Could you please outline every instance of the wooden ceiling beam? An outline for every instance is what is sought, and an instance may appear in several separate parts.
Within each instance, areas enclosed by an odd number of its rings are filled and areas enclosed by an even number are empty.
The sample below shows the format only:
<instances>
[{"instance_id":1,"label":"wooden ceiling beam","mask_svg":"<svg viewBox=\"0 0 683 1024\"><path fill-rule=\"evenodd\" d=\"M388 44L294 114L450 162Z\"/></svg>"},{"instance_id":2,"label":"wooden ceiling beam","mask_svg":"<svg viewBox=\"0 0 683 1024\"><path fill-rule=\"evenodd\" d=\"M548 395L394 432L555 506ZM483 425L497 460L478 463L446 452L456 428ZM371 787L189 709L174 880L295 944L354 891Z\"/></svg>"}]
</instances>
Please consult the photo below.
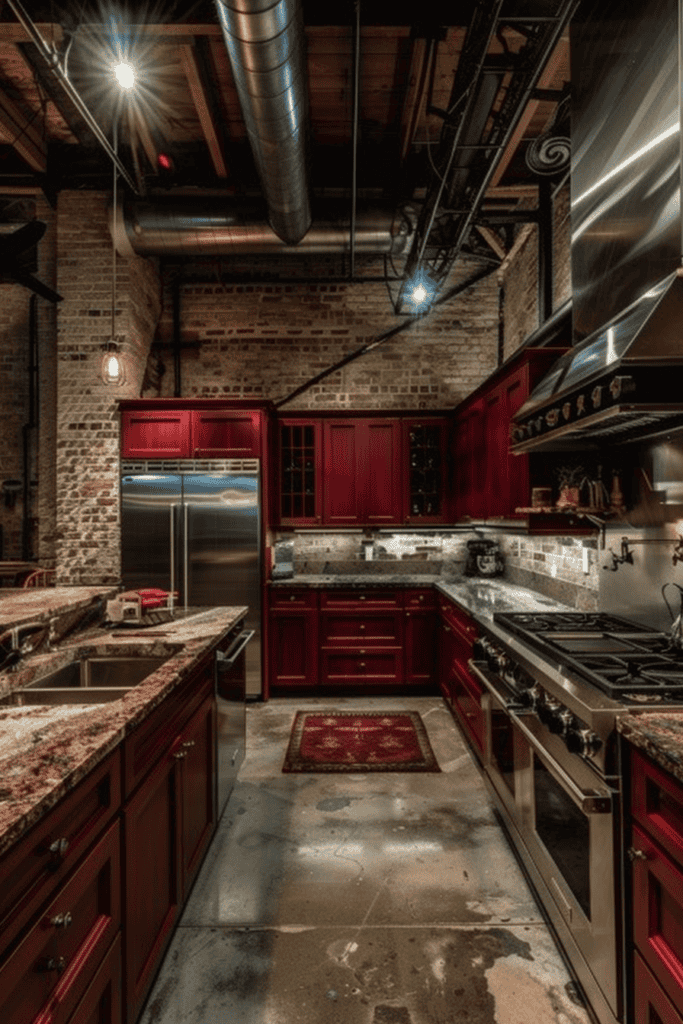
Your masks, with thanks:
<instances>
[{"instance_id":1,"label":"wooden ceiling beam","mask_svg":"<svg viewBox=\"0 0 683 1024\"><path fill-rule=\"evenodd\" d=\"M207 146L209 150L215 171L218 177L227 178L228 174L220 140L218 127L208 100L208 90L205 79L205 71L200 57L194 45L184 43L179 46L182 65Z\"/></svg>"},{"instance_id":2,"label":"wooden ceiling beam","mask_svg":"<svg viewBox=\"0 0 683 1024\"><path fill-rule=\"evenodd\" d=\"M480 225L475 225L477 231L497 256L503 261L507 255L507 251L500 238L496 232L492 228Z\"/></svg>"},{"instance_id":3,"label":"wooden ceiling beam","mask_svg":"<svg viewBox=\"0 0 683 1024\"><path fill-rule=\"evenodd\" d=\"M36 172L44 174L47 168L47 147L45 142L39 135L34 123L30 120L26 116L15 103L0 90L0 130L5 134L6 140L31 168Z\"/></svg>"},{"instance_id":4,"label":"wooden ceiling beam","mask_svg":"<svg viewBox=\"0 0 683 1024\"><path fill-rule=\"evenodd\" d=\"M435 46L434 41L423 38L414 38L411 43L410 69L408 75L408 84L401 120L400 163L404 161L413 142L419 121L423 114L430 76L430 70L434 60Z\"/></svg>"}]
</instances>

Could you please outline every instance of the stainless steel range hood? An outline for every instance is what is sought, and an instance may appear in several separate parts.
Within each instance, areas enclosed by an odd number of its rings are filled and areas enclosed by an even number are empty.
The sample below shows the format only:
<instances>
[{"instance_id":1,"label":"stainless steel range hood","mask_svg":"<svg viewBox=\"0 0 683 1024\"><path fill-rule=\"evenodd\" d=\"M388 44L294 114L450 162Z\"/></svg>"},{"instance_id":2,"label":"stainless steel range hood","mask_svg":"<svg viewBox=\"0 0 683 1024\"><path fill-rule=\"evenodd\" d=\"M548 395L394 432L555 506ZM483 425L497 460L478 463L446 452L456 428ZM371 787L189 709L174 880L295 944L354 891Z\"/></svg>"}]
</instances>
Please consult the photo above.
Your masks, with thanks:
<instances>
[{"instance_id":1,"label":"stainless steel range hood","mask_svg":"<svg viewBox=\"0 0 683 1024\"><path fill-rule=\"evenodd\" d=\"M593 447L644 440L683 426L683 280L679 275L683 261L683 227L681 219L681 94L679 83L681 13L678 0L652 0L630 5L608 0L583 20L577 19L571 26L572 97L571 254L574 347L557 363L516 415L512 439L514 452Z\"/></svg>"}]
</instances>

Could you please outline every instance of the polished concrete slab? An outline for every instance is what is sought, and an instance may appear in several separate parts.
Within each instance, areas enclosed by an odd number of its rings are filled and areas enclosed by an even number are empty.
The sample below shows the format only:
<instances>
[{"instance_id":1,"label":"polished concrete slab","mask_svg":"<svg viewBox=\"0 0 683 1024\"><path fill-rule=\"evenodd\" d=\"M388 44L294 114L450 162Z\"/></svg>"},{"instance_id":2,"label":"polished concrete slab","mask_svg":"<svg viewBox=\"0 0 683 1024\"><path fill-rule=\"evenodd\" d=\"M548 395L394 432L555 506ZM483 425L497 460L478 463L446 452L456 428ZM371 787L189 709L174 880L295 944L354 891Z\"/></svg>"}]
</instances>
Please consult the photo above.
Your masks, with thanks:
<instances>
[{"instance_id":1,"label":"polished concrete slab","mask_svg":"<svg viewBox=\"0 0 683 1024\"><path fill-rule=\"evenodd\" d=\"M277 700L248 706L248 756L140 1021L147 1024L358 1024L589 1024L585 1010L575 1002L570 978L501 829L478 772L448 709L439 698ZM295 711L317 707L365 710L418 710L422 716L442 773L282 774L281 769Z\"/></svg>"}]
</instances>

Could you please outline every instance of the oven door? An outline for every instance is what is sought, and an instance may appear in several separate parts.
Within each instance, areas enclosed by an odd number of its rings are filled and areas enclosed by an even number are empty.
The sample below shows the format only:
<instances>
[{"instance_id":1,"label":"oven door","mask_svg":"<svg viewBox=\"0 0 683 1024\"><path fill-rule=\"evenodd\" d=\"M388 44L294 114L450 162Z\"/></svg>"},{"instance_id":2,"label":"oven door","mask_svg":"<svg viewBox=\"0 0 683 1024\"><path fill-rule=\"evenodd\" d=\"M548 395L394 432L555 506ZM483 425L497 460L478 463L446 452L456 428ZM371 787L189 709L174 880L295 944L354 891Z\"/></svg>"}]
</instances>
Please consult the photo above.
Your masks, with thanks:
<instances>
[{"instance_id":1,"label":"oven door","mask_svg":"<svg viewBox=\"0 0 683 1024\"><path fill-rule=\"evenodd\" d=\"M588 990L592 990L591 975L615 1016L619 1017L621 1009L620 984L617 956L618 867L615 854L619 814L619 794L604 783L583 759L567 750L563 742L533 716L519 715L513 710L510 715L513 728L527 747L526 767L519 772L517 797L522 809L520 835L534 868L531 873L547 910L561 937L568 936L568 946L578 949L583 965L571 958L580 979Z\"/></svg>"}]
</instances>

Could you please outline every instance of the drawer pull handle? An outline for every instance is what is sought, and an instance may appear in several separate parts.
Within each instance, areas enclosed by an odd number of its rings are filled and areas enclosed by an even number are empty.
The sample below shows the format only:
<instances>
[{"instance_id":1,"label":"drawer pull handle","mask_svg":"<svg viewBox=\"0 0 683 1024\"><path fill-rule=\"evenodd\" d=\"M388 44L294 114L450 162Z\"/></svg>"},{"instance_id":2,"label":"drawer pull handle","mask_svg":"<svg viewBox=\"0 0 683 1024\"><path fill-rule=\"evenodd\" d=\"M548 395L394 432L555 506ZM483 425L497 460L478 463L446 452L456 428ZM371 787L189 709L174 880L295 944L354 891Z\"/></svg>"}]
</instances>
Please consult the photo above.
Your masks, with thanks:
<instances>
[{"instance_id":1,"label":"drawer pull handle","mask_svg":"<svg viewBox=\"0 0 683 1024\"><path fill-rule=\"evenodd\" d=\"M36 966L39 972L44 973L55 971L61 974L68 962L64 956L56 957L50 956L39 960Z\"/></svg>"},{"instance_id":2,"label":"drawer pull handle","mask_svg":"<svg viewBox=\"0 0 683 1024\"><path fill-rule=\"evenodd\" d=\"M181 743L184 748L190 748L195 746L196 741L192 740Z\"/></svg>"},{"instance_id":3,"label":"drawer pull handle","mask_svg":"<svg viewBox=\"0 0 683 1024\"><path fill-rule=\"evenodd\" d=\"M647 855L644 851L631 847L627 850L627 854L632 863L638 860L647 861Z\"/></svg>"},{"instance_id":4,"label":"drawer pull handle","mask_svg":"<svg viewBox=\"0 0 683 1024\"><path fill-rule=\"evenodd\" d=\"M366 600L366 596L364 595L359 595L359 599L362 600Z\"/></svg>"},{"instance_id":5,"label":"drawer pull handle","mask_svg":"<svg viewBox=\"0 0 683 1024\"><path fill-rule=\"evenodd\" d=\"M65 856L69 847L69 839L63 837L52 842L49 847L49 852L52 854L55 861L61 861Z\"/></svg>"},{"instance_id":6,"label":"drawer pull handle","mask_svg":"<svg viewBox=\"0 0 683 1024\"><path fill-rule=\"evenodd\" d=\"M57 928L67 929L72 923L73 919L70 911L65 913L60 913L50 918L50 924Z\"/></svg>"},{"instance_id":7,"label":"drawer pull handle","mask_svg":"<svg viewBox=\"0 0 683 1024\"><path fill-rule=\"evenodd\" d=\"M187 751L179 751L174 754L174 758L178 760L183 759L187 757Z\"/></svg>"},{"instance_id":8,"label":"drawer pull handle","mask_svg":"<svg viewBox=\"0 0 683 1024\"><path fill-rule=\"evenodd\" d=\"M366 667L366 663L364 662L360 662L359 665L360 668L364 668Z\"/></svg>"},{"instance_id":9,"label":"drawer pull handle","mask_svg":"<svg viewBox=\"0 0 683 1024\"><path fill-rule=\"evenodd\" d=\"M359 628L361 629L359 630L365 630L365 628L366 628L364 624L361 624Z\"/></svg>"}]
</instances>

